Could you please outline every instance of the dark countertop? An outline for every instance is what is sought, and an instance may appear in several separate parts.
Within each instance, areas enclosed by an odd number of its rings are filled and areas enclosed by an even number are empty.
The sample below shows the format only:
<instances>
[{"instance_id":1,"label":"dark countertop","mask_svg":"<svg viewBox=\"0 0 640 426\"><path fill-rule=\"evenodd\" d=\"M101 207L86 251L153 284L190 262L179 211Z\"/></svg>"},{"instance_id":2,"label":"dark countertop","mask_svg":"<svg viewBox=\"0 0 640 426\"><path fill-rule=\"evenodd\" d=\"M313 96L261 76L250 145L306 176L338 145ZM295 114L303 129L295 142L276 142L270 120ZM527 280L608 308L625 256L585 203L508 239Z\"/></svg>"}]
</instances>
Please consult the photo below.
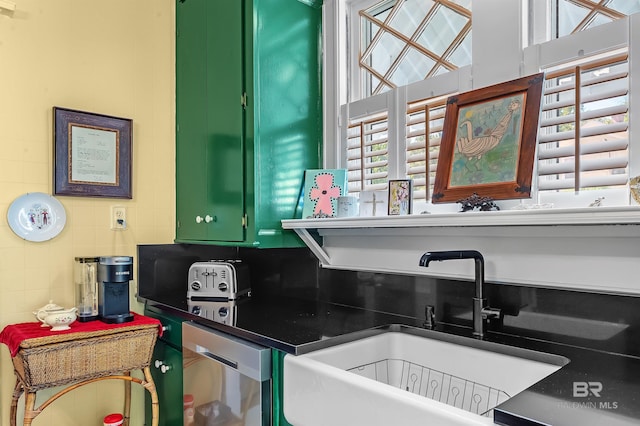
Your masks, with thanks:
<instances>
[{"instance_id":1,"label":"dark countertop","mask_svg":"<svg viewBox=\"0 0 640 426\"><path fill-rule=\"evenodd\" d=\"M207 326L290 354L299 355L345 341L349 341L349 334L376 327L392 324L400 324L419 327L422 323L413 318L356 308L338 304L283 297L264 298L248 297L235 302L217 302L205 301L189 302L185 299L167 299L163 301L148 301L148 304L172 309L174 313ZM224 321L218 318L212 319L212 311L217 311L223 306L229 309L228 318ZM199 311L200 315L193 313Z\"/></svg>"},{"instance_id":2,"label":"dark countertop","mask_svg":"<svg viewBox=\"0 0 640 426\"><path fill-rule=\"evenodd\" d=\"M496 423L506 425L524 425L593 426L640 425L640 358L563 344L493 332L488 332L485 340L497 343L563 356L569 359L569 363L556 372L500 405L493 411ZM218 311L221 306L204 302L187 303L186 299L168 297L162 300L147 301L149 305L167 308L178 315L218 330L291 354L298 355L351 340L354 333L373 328L393 324L421 327L423 322L414 318L356 308L338 304L284 297L272 298L258 298L253 296L228 306L228 317L223 322L202 316L204 312ZM470 330L462 327L447 327L439 325L437 330L452 334L470 336ZM201 315L193 315L194 306L200 306Z\"/></svg>"}]
</instances>

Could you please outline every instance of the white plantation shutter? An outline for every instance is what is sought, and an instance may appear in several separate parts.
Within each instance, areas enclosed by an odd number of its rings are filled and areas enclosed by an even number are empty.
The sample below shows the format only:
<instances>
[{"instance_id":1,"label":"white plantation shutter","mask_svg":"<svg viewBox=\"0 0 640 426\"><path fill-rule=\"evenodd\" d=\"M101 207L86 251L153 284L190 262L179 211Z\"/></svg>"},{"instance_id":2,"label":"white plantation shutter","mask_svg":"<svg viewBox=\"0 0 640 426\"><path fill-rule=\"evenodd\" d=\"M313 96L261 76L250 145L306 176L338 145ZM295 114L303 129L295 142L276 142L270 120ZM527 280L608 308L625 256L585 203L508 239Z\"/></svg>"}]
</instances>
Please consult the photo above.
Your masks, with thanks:
<instances>
[{"instance_id":1,"label":"white plantation shutter","mask_svg":"<svg viewBox=\"0 0 640 426\"><path fill-rule=\"evenodd\" d=\"M347 134L347 154L348 188L349 193L355 193L365 190L379 190L387 188L389 155L388 154L388 114L384 112L356 119L350 121Z\"/></svg>"},{"instance_id":2,"label":"white plantation shutter","mask_svg":"<svg viewBox=\"0 0 640 426\"><path fill-rule=\"evenodd\" d=\"M589 188L600 189L626 185L628 181L629 143L628 133L629 123L628 105L629 79L629 64L626 52L618 53L547 70L540 126L538 160L539 191L571 190L577 192Z\"/></svg>"},{"instance_id":3,"label":"white plantation shutter","mask_svg":"<svg viewBox=\"0 0 640 426\"><path fill-rule=\"evenodd\" d=\"M408 104L406 122L406 176L413 180L413 194L414 200L429 200L432 193L442 133L446 103L446 96L435 99L425 99Z\"/></svg>"}]
</instances>

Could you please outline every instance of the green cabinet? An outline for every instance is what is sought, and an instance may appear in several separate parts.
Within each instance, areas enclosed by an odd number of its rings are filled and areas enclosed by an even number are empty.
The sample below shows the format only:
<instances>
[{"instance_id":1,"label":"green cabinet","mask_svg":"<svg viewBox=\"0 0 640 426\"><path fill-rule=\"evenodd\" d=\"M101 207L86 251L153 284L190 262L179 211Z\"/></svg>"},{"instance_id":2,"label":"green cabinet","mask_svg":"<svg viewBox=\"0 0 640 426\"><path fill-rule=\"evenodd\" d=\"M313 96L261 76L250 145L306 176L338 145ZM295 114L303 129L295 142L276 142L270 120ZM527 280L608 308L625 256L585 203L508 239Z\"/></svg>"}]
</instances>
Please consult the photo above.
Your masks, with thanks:
<instances>
[{"instance_id":1,"label":"green cabinet","mask_svg":"<svg viewBox=\"0 0 640 426\"><path fill-rule=\"evenodd\" d=\"M272 422L273 426L292 426L286 419L284 414L283 399L283 369L285 352L280 351L272 348Z\"/></svg>"},{"instance_id":2,"label":"green cabinet","mask_svg":"<svg viewBox=\"0 0 640 426\"><path fill-rule=\"evenodd\" d=\"M151 373L155 383L159 402L159 426L170 426L183 424L183 399L182 382L183 378L182 369L182 352L160 340L154 349L151 369ZM151 413L151 398L146 394L145 409L145 419L147 425L151 425L152 414ZM159 365L156 367L156 361Z\"/></svg>"},{"instance_id":3,"label":"green cabinet","mask_svg":"<svg viewBox=\"0 0 640 426\"><path fill-rule=\"evenodd\" d=\"M157 341L153 353L150 369L157 391L159 403L159 426L174 426L183 424L183 364L181 340L181 324L183 320L172 315L157 307L149 306L145 308L145 315L160 320L163 326L163 334ZM151 397L145 391L145 425L152 425Z\"/></svg>"},{"instance_id":4,"label":"green cabinet","mask_svg":"<svg viewBox=\"0 0 640 426\"><path fill-rule=\"evenodd\" d=\"M321 36L321 5L295 0L177 0L176 9L176 242L263 247L300 246L301 242L291 231L283 231L279 220L296 217L305 169L317 168L321 165L322 113L320 40Z\"/></svg>"}]
</instances>

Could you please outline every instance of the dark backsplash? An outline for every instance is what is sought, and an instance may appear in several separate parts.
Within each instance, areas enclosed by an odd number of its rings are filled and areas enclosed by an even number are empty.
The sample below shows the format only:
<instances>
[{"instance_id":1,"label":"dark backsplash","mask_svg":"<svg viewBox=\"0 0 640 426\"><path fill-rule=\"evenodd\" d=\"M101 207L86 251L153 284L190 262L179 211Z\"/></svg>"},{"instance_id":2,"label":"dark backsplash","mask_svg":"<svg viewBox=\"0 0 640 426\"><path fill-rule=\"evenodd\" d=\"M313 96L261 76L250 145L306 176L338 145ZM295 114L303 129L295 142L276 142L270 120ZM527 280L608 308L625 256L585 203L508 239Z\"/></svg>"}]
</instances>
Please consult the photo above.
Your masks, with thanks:
<instances>
[{"instance_id":1,"label":"dark backsplash","mask_svg":"<svg viewBox=\"0 0 640 426\"><path fill-rule=\"evenodd\" d=\"M438 279L419 276L326 269L319 267L318 261L308 249L258 249L176 244L163 245L138 245L138 280L139 296L161 302L166 298L186 297L186 277L189 266L195 261L217 259L241 259L249 265L253 297L276 297L281 295L329 302L420 319L424 318L425 306L435 306L436 320L440 327L449 326L471 327L471 314L474 286L472 282ZM611 352L640 356L640 297L601 294L557 289L486 283L485 295L492 307L500 308L505 315L502 323L490 324L489 331Z\"/></svg>"}]
</instances>

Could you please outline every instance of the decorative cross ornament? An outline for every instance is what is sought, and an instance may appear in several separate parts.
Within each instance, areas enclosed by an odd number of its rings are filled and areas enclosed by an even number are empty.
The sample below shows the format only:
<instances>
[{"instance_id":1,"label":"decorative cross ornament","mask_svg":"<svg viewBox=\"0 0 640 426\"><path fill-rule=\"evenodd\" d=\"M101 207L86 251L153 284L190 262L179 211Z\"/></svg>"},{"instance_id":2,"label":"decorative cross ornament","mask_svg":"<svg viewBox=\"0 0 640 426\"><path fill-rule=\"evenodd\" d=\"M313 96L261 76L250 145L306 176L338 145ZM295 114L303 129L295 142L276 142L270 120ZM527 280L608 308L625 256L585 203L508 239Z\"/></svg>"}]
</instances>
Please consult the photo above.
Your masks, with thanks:
<instances>
[{"instance_id":1,"label":"decorative cross ornament","mask_svg":"<svg viewBox=\"0 0 640 426\"><path fill-rule=\"evenodd\" d=\"M373 192L372 195L372 200L370 201L364 201L365 204L372 204L372 216L376 216L377 206L378 203L382 204L385 202L382 200L377 201L375 192Z\"/></svg>"}]
</instances>

